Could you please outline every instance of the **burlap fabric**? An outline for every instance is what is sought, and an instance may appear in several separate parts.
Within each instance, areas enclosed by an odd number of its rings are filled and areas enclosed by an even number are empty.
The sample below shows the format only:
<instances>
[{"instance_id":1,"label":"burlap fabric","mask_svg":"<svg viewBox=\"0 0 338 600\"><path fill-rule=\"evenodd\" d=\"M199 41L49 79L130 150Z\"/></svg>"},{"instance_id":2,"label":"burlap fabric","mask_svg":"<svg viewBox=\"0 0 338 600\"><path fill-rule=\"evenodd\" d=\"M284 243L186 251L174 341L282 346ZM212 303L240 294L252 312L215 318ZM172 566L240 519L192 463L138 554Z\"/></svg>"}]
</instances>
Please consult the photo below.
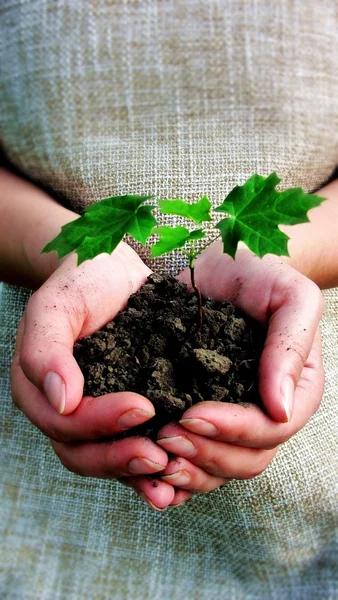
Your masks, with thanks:
<instances>
[{"instance_id":1,"label":"burlap fabric","mask_svg":"<svg viewBox=\"0 0 338 600\"><path fill-rule=\"evenodd\" d=\"M20 1L2 0L0 41L2 66L1 109L3 147L10 161L26 175L60 193L75 210L105 195L130 192L196 199L205 192L216 204L232 186L256 171L265 174L275 169L287 185L301 185L309 191L321 185L337 165L338 145L337 3L333 0L320 2L190 0ZM322 325L327 386L321 408L301 432L283 446L273 464L256 480L231 483L207 496L196 496L185 506L160 514L151 512L131 491L114 482L82 478L66 471L54 456L48 441L10 403L9 367L17 323L27 300L27 291L6 287L2 289L0 331L1 414L0 599L35 600L177 599L310 600L338 598L337 553L337 341L338 291L325 292L326 310ZM178 271L182 258L170 256L156 267Z\"/></svg>"}]
</instances>

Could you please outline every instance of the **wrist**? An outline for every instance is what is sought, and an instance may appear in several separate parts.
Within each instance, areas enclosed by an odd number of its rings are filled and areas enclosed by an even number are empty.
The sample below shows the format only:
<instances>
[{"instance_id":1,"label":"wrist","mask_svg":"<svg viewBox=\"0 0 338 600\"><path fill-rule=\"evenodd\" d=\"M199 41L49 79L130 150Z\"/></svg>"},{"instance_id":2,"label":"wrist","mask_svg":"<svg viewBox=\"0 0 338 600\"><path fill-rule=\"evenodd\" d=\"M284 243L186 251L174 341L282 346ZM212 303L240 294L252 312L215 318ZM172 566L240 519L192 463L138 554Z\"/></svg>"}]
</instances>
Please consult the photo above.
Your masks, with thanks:
<instances>
[{"instance_id":1,"label":"wrist","mask_svg":"<svg viewBox=\"0 0 338 600\"><path fill-rule=\"evenodd\" d=\"M30 275L30 283L35 289L43 284L63 262L65 259L59 260L56 253L42 254L42 251L46 244L60 232L62 226L78 218L78 215L53 201L53 205L49 205L47 212L39 217L35 220L35 227L25 233L22 242L23 259L27 266L27 271Z\"/></svg>"},{"instance_id":2,"label":"wrist","mask_svg":"<svg viewBox=\"0 0 338 600\"><path fill-rule=\"evenodd\" d=\"M77 218L76 214L59 204L45 192L38 187L24 179L4 169L0 169L0 277L1 281L33 288L39 287L60 264L56 255L42 255L41 251L47 242L58 234L62 225Z\"/></svg>"},{"instance_id":3,"label":"wrist","mask_svg":"<svg viewBox=\"0 0 338 600\"><path fill-rule=\"evenodd\" d=\"M338 265L337 261L338 245L337 229L338 215L338 181L337 179L315 193L327 199L319 207L312 209L309 213L310 222L289 227L280 227L290 238L288 246L290 256L287 260L288 264L312 280L322 289L338 286Z\"/></svg>"},{"instance_id":4,"label":"wrist","mask_svg":"<svg viewBox=\"0 0 338 600\"><path fill-rule=\"evenodd\" d=\"M285 262L290 266L314 282L320 289L324 289L337 286L338 280L338 276L337 267L333 258L336 255L335 248L337 244L336 240L331 236L331 232L327 231L326 238L324 234L325 229L321 227L318 231L312 223L308 223L289 227L280 228L290 237L288 245L289 256L285 258ZM309 236L309 228L311 230Z\"/></svg>"}]
</instances>

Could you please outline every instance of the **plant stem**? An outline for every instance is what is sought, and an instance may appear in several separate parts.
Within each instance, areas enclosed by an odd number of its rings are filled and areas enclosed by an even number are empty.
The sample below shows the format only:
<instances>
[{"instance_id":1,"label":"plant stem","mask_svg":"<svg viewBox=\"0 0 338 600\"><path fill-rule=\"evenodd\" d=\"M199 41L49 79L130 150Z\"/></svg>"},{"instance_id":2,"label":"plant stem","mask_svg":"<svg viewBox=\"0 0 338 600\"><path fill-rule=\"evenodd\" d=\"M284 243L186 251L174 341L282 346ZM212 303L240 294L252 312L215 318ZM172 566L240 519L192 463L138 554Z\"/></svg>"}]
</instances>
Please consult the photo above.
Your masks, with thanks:
<instances>
[{"instance_id":1,"label":"plant stem","mask_svg":"<svg viewBox=\"0 0 338 600\"><path fill-rule=\"evenodd\" d=\"M191 279L191 283L195 293L197 299L198 307L198 327L197 331L200 331L202 324L202 300L200 291L198 287L195 282L195 270L194 265L192 260L189 264Z\"/></svg>"},{"instance_id":2,"label":"plant stem","mask_svg":"<svg viewBox=\"0 0 338 600\"><path fill-rule=\"evenodd\" d=\"M193 243L189 251L185 253L189 260L189 266L191 278L191 283L197 299L198 307L198 327L197 331L201 330L203 317L202 304L202 300L200 291L198 287L195 282L195 274L194 259L206 248L219 238L221 234L218 234L217 236L208 242L200 249L196 252L194 244Z\"/></svg>"}]
</instances>

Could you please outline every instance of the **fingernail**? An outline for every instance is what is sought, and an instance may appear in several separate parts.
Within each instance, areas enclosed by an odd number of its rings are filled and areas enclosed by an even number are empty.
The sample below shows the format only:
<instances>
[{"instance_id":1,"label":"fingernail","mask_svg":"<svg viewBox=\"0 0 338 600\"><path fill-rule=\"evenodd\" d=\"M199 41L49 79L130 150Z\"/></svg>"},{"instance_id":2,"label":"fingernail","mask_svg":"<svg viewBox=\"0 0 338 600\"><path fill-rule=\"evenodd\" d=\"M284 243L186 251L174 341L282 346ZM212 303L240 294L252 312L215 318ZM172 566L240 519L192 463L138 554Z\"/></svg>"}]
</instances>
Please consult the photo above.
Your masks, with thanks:
<instances>
[{"instance_id":1,"label":"fingernail","mask_svg":"<svg viewBox=\"0 0 338 600\"><path fill-rule=\"evenodd\" d=\"M203 419L187 419L183 419L178 422L189 430L197 434L208 436L216 436L219 432L217 428L211 423Z\"/></svg>"},{"instance_id":2,"label":"fingernail","mask_svg":"<svg viewBox=\"0 0 338 600\"><path fill-rule=\"evenodd\" d=\"M190 498L186 500L184 500L176 504L171 504L170 503L169 508L175 508L180 507L184 504L188 502L190 499Z\"/></svg>"},{"instance_id":3,"label":"fingernail","mask_svg":"<svg viewBox=\"0 0 338 600\"><path fill-rule=\"evenodd\" d=\"M282 383L281 390L281 399L287 418L288 423L291 419L293 410L294 390L294 382L290 376L285 376Z\"/></svg>"},{"instance_id":4,"label":"fingernail","mask_svg":"<svg viewBox=\"0 0 338 600\"><path fill-rule=\"evenodd\" d=\"M125 430L140 424L148 420L154 416L155 412L150 412L140 409L130 409L121 415L118 419L117 424L120 429Z\"/></svg>"},{"instance_id":5,"label":"fingernail","mask_svg":"<svg viewBox=\"0 0 338 600\"><path fill-rule=\"evenodd\" d=\"M148 496L147 496L142 492L139 493L140 496L146 503L151 509L161 512L163 512L168 509L166 508L160 508L154 505L151 501Z\"/></svg>"},{"instance_id":6,"label":"fingernail","mask_svg":"<svg viewBox=\"0 0 338 600\"><path fill-rule=\"evenodd\" d=\"M177 437L163 438L157 441L158 444L164 447L164 449L169 451L174 454L183 456L188 457L193 457L196 453L196 449L192 442L183 436L175 436Z\"/></svg>"},{"instance_id":7,"label":"fingernail","mask_svg":"<svg viewBox=\"0 0 338 600\"><path fill-rule=\"evenodd\" d=\"M190 474L185 470L180 470L175 473L170 475L168 475L162 476L161 479L174 485L180 486L183 485L187 485L190 483L191 479Z\"/></svg>"},{"instance_id":8,"label":"fingernail","mask_svg":"<svg viewBox=\"0 0 338 600\"><path fill-rule=\"evenodd\" d=\"M130 473L135 474L149 474L163 470L166 467L162 465L145 458L138 457L133 459L129 462L127 467Z\"/></svg>"},{"instance_id":9,"label":"fingernail","mask_svg":"<svg viewBox=\"0 0 338 600\"><path fill-rule=\"evenodd\" d=\"M65 384L61 377L57 373L49 371L45 376L43 384L43 388L49 402L57 411L60 415L64 412L66 399L66 391Z\"/></svg>"}]
</instances>

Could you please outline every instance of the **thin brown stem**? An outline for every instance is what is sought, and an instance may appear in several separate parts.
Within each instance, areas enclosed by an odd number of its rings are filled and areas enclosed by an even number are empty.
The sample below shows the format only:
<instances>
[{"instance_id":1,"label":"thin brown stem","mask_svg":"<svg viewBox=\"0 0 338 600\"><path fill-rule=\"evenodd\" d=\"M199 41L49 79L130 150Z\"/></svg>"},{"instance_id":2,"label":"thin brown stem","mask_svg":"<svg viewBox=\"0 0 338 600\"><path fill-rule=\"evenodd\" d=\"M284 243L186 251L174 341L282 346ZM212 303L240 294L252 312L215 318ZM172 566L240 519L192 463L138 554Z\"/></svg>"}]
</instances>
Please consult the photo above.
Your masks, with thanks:
<instances>
[{"instance_id":1,"label":"thin brown stem","mask_svg":"<svg viewBox=\"0 0 338 600\"><path fill-rule=\"evenodd\" d=\"M202 324L202 300L200 291L198 287L195 282L194 266L189 265L191 278L191 283L195 293L197 299L198 307L198 331L200 331Z\"/></svg>"}]
</instances>

